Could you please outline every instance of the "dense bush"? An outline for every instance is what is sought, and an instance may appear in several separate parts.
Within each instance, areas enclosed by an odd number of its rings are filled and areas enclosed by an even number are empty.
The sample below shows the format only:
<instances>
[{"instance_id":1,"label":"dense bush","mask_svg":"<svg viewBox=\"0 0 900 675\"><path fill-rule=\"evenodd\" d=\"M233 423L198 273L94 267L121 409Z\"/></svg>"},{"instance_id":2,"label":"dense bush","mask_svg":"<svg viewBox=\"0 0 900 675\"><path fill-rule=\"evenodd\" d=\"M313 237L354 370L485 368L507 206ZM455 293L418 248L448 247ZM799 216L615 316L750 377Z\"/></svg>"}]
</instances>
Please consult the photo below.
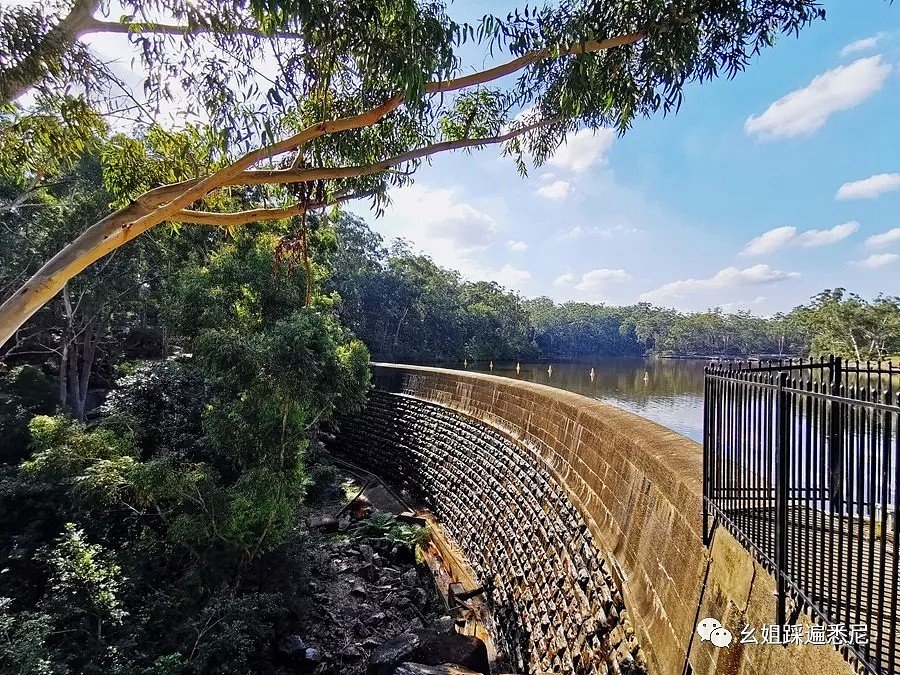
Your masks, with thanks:
<instances>
[{"instance_id":1,"label":"dense bush","mask_svg":"<svg viewBox=\"0 0 900 675\"><path fill-rule=\"evenodd\" d=\"M185 459L193 457L199 450L197 446L202 427L201 422L203 408L207 398L205 381L195 366L186 360L142 362L131 364L125 375L118 380L117 387L108 396L101 410L104 425L123 433L131 435L144 458L154 453L170 455Z\"/></svg>"},{"instance_id":2,"label":"dense bush","mask_svg":"<svg viewBox=\"0 0 900 675\"><path fill-rule=\"evenodd\" d=\"M35 414L47 414L53 411L57 403L58 394L49 378L37 367L30 365L24 365L13 369L7 373L0 372L0 464L17 462L26 456L29 442L28 423Z\"/></svg>"},{"instance_id":3,"label":"dense bush","mask_svg":"<svg viewBox=\"0 0 900 675\"><path fill-rule=\"evenodd\" d=\"M286 278L274 278L276 236L249 230L220 245L200 263L177 274L165 288L167 325L179 335L182 357L156 361L119 364L117 385L87 423L53 412L51 383L35 368L18 369L3 377L0 422L17 435L9 456L22 462L0 472L0 547L5 571L0 580L0 620L0 672L164 674L253 672L294 589L272 569L293 569L298 552L296 512L311 482L328 477L321 463L317 428L338 409L351 410L362 404L368 387L368 350L335 319L330 298L317 296L305 307L306 281L301 270Z\"/></svg>"}]
</instances>

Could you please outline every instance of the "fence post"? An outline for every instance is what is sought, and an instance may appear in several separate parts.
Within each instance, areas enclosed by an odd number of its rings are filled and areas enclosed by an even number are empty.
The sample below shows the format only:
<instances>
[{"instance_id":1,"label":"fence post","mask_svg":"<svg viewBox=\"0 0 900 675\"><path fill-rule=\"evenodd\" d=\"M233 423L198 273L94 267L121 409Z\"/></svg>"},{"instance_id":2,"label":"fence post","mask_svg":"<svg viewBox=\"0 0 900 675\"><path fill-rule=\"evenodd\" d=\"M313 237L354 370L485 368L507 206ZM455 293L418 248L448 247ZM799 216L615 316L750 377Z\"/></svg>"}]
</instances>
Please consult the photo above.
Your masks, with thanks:
<instances>
[{"instance_id":1,"label":"fence post","mask_svg":"<svg viewBox=\"0 0 900 675\"><path fill-rule=\"evenodd\" d=\"M775 466L776 514L775 527L776 541L775 560L777 571L777 596L776 623L780 626L785 626L787 618L788 535L788 511L790 464L788 401L788 393L786 389L788 373L779 370L775 414Z\"/></svg>"},{"instance_id":2,"label":"fence post","mask_svg":"<svg viewBox=\"0 0 900 675\"><path fill-rule=\"evenodd\" d=\"M829 404L829 482L830 502L833 509L843 511L843 427L844 423L842 405L838 401L832 400ZM841 357L832 356L830 358L830 369L829 394L833 396L840 396L843 369Z\"/></svg>"},{"instance_id":3,"label":"fence post","mask_svg":"<svg viewBox=\"0 0 900 675\"><path fill-rule=\"evenodd\" d=\"M708 364L704 369L704 406L703 429L703 471L702 494L702 522L704 545L710 545L710 517L708 500L712 498L712 464L710 456L712 450L710 434L711 430L710 417L712 413L713 399L712 392L713 386L710 377L712 366Z\"/></svg>"}]
</instances>

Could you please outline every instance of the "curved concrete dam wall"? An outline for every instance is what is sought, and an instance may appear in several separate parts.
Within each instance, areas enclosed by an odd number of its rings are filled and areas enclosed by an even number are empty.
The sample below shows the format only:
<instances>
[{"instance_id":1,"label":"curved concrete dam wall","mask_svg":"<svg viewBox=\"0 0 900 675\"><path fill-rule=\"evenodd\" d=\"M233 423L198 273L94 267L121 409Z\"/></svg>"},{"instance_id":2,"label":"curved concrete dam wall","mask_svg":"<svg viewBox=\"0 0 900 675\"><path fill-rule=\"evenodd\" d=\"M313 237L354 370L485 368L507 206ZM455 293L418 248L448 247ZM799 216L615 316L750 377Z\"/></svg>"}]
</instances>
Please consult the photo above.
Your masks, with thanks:
<instances>
[{"instance_id":1,"label":"curved concrete dam wall","mask_svg":"<svg viewBox=\"0 0 900 675\"><path fill-rule=\"evenodd\" d=\"M363 414L342 418L333 450L424 499L454 537L487 590L496 621L497 642L511 666L521 672L609 673L785 675L851 673L850 665L829 645L740 644L741 627L752 626L760 643L762 626L775 623L775 581L724 528L716 528L710 547L703 544L701 518L702 449L697 443L632 414L569 392L511 379L433 368L379 364L372 367L375 389ZM720 648L696 635L696 621L709 617L719 620L735 637L730 647ZM809 625L802 615L791 623Z\"/></svg>"}]
</instances>

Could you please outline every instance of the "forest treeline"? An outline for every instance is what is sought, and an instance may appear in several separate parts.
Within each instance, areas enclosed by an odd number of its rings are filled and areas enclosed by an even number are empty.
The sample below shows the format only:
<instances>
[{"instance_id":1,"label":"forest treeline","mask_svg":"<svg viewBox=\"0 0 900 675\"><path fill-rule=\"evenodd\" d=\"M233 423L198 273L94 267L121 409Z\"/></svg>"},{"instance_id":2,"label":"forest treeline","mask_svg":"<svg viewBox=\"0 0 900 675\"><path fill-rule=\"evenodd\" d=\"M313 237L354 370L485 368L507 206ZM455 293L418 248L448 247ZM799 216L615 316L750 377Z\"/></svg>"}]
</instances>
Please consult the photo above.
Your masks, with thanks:
<instances>
[{"instance_id":1,"label":"forest treeline","mask_svg":"<svg viewBox=\"0 0 900 675\"><path fill-rule=\"evenodd\" d=\"M627 356L660 355L744 357L756 355L819 356L831 353L855 360L881 359L900 353L900 298L881 296L868 301L841 288L826 290L790 312L769 317L754 316L748 312L726 313L719 309L689 314L644 303L628 306L613 306L580 302L556 303L547 297L525 299L493 282L463 280L457 272L439 267L427 256L416 253L402 240L387 249L381 237L359 218L344 214L334 225L338 240L332 275L326 285L340 295L339 312L345 323L364 341L376 359L405 362L444 362L579 358L591 356Z\"/></svg>"}]
</instances>

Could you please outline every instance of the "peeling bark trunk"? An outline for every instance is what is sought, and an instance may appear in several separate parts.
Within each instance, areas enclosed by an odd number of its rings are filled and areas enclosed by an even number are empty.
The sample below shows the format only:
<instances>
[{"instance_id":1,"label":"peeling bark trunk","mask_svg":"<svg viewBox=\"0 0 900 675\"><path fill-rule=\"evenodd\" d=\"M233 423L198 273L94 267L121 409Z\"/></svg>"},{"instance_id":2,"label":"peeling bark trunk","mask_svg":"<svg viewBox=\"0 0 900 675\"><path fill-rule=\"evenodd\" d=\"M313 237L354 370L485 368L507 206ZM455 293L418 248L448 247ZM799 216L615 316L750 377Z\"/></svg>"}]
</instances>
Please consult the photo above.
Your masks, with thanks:
<instances>
[{"instance_id":1,"label":"peeling bark trunk","mask_svg":"<svg viewBox=\"0 0 900 675\"><path fill-rule=\"evenodd\" d=\"M81 413L79 418L82 422L86 413L86 407L90 381L96 353L97 345L104 322L99 316L90 323L83 333L83 345L81 351L81 367L79 385L77 394L78 402L78 408Z\"/></svg>"},{"instance_id":2,"label":"peeling bark trunk","mask_svg":"<svg viewBox=\"0 0 900 675\"><path fill-rule=\"evenodd\" d=\"M68 332L63 335L60 353L59 378L59 403L62 410L67 410L68 383L67 378L68 371L69 345L70 336Z\"/></svg>"},{"instance_id":3,"label":"peeling bark trunk","mask_svg":"<svg viewBox=\"0 0 900 675\"><path fill-rule=\"evenodd\" d=\"M391 352L391 357L394 358L397 344L399 337L399 333L401 329L402 324L405 319L410 308L408 305L404 310L404 311L397 324L397 327L394 335Z\"/></svg>"},{"instance_id":4,"label":"peeling bark trunk","mask_svg":"<svg viewBox=\"0 0 900 675\"><path fill-rule=\"evenodd\" d=\"M71 358L70 349L74 339L74 314L70 296L67 285L63 287L62 298L63 313L66 319L66 327L61 339L60 352L59 381L59 402L62 410L68 410L69 396L69 363Z\"/></svg>"},{"instance_id":5,"label":"peeling bark trunk","mask_svg":"<svg viewBox=\"0 0 900 675\"><path fill-rule=\"evenodd\" d=\"M78 365L79 358L77 343L74 343L68 361L68 393L69 407L73 416L80 421L84 421L84 406L79 396L80 386L80 375Z\"/></svg>"}]
</instances>

